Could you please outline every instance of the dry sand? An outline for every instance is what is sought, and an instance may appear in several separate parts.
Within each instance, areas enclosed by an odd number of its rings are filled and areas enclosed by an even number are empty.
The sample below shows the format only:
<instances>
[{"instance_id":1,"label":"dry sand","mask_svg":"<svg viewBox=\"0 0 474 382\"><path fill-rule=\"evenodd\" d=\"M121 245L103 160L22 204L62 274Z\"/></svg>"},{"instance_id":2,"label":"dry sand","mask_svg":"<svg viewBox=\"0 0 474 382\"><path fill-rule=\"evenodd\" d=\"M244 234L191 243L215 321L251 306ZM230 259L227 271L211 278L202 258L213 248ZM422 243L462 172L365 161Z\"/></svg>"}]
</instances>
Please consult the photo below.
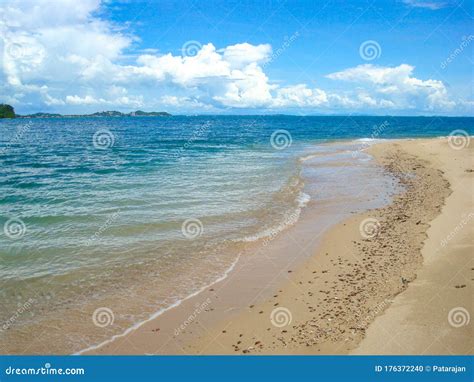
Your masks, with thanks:
<instances>
[{"instance_id":1,"label":"dry sand","mask_svg":"<svg viewBox=\"0 0 474 382\"><path fill-rule=\"evenodd\" d=\"M313 255L296 269L291 261L283 266L272 267L271 259L263 258L259 264L261 272L274 272L278 281L265 287L265 291L243 309L234 308L247 286L245 278L232 285L232 276L129 334L90 353L115 354L341 354L349 353L376 354L462 354L473 353L472 324L466 323L472 311L472 283L474 272L472 260L473 186L472 147L454 151L444 139L392 141L375 145L369 149L380 164L399 178L405 189L389 206L353 216L329 230ZM258 277L258 271L248 271L248 277Z\"/></svg>"},{"instance_id":2,"label":"dry sand","mask_svg":"<svg viewBox=\"0 0 474 382\"><path fill-rule=\"evenodd\" d=\"M443 171L443 176L449 181L451 192L442 208L442 213L432 220L421 252L424 260L423 266L418 270L416 279L405 292L396 297L388 309L370 325L365 338L353 353L360 354L474 354L473 318L474 319L472 283L474 279L473 243L474 207L474 172L472 146L459 151L452 150L444 141L429 140L429 141L406 142L402 147L405 151L429 161L430 165Z\"/></svg>"}]
</instances>

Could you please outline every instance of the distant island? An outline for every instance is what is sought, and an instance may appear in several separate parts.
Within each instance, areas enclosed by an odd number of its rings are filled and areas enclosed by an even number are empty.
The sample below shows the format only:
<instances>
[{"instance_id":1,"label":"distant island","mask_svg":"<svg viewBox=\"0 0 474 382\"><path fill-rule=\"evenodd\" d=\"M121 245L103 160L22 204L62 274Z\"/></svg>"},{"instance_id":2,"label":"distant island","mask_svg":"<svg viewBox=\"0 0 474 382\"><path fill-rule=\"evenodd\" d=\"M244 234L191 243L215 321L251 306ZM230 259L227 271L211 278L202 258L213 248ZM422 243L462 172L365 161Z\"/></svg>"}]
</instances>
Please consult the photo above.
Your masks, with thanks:
<instances>
[{"instance_id":1,"label":"distant island","mask_svg":"<svg viewBox=\"0 0 474 382\"><path fill-rule=\"evenodd\" d=\"M10 105L4 104L0 104L0 118L67 118L90 117L164 117L171 116L171 114L164 112L147 112L139 110L127 113L123 113L118 111L105 111L97 112L90 114L83 114L73 115L65 114L65 115L54 113L46 113L40 112L32 114L26 115L19 115L15 113L14 108Z\"/></svg>"},{"instance_id":2,"label":"distant island","mask_svg":"<svg viewBox=\"0 0 474 382\"><path fill-rule=\"evenodd\" d=\"M9 105L4 104L0 104L0 118L15 118L15 113L13 107Z\"/></svg>"}]
</instances>

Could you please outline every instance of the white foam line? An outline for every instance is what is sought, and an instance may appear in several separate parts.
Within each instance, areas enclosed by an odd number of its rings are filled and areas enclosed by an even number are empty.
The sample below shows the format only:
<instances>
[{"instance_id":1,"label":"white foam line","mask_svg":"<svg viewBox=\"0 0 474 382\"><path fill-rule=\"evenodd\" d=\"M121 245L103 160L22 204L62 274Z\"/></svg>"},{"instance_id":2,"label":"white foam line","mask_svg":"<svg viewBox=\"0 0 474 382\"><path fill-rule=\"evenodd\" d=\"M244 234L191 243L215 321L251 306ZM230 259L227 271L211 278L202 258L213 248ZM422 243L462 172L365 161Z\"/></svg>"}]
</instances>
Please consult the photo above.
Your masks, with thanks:
<instances>
[{"instance_id":1,"label":"white foam line","mask_svg":"<svg viewBox=\"0 0 474 382\"><path fill-rule=\"evenodd\" d=\"M137 323L130 327L126 329L123 333L115 335L108 339L96 345L93 345L85 349L78 351L72 355L80 355L86 352L98 349L114 341L119 338L123 337L158 317L167 311L179 306L183 302L187 300L196 296L202 292L215 284L220 282L227 278L229 274L235 267L240 258L240 253L235 260L222 276L195 292L180 300L169 306L154 313L147 319Z\"/></svg>"},{"instance_id":2,"label":"white foam line","mask_svg":"<svg viewBox=\"0 0 474 382\"><path fill-rule=\"evenodd\" d=\"M318 153L310 154L303 156L297 159L301 162L304 162L312 159L315 158L327 155L327 153L323 152L325 153Z\"/></svg>"},{"instance_id":3,"label":"white foam line","mask_svg":"<svg viewBox=\"0 0 474 382\"><path fill-rule=\"evenodd\" d=\"M368 143L373 142L375 143L385 141L388 139L378 138L372 138L367 137L363 138L356 139L352 142L363 142Z\"/></svg>"},{"instance_id":4,"label":"white foam line","mask_svg":"<svg viewBox=\"0 0 474 382\"><path fill-rule=\"evenodd\" d=\"M302 211L311 199L310 195L307 194L302 191L300 191L297 198L298 206L292 213L285 215L291 219L286 219L276 226L274 226L263 231L261 231L253 235L245 237L244 238L235 240L235 242L254 242L262 239L274 237L278 234L284 231L284 230L297 223L300 217Z\"/></svg>"}]
</instances>

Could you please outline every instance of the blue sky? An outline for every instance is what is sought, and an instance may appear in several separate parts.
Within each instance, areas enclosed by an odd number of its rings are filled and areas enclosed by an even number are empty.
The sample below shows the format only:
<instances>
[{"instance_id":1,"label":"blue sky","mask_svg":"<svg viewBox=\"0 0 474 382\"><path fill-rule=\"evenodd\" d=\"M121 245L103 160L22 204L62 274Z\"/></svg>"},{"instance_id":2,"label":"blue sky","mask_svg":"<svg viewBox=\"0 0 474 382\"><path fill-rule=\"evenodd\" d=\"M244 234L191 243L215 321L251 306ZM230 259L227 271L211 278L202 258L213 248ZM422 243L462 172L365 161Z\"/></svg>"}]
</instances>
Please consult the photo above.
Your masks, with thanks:
<instances>
[{"instance_id":1,"label":"blue sky","mask_svg":"<svg viewBox=\"0 0 474 382\"><path fill-rule=\"evenodd\" d=\"M102 110L167 110L173 113L199 114L207 113L253 114L259 113L320 114L473 115L472 77L474 36L472 32L473 1L451 0L337 1L101 1L97 0L20 2L7 0L0 7L6 16L1 28L3 48L1 101L13 104L18 112L53 111L64 113L81 113Z\"/></svg>"}]
</instances>

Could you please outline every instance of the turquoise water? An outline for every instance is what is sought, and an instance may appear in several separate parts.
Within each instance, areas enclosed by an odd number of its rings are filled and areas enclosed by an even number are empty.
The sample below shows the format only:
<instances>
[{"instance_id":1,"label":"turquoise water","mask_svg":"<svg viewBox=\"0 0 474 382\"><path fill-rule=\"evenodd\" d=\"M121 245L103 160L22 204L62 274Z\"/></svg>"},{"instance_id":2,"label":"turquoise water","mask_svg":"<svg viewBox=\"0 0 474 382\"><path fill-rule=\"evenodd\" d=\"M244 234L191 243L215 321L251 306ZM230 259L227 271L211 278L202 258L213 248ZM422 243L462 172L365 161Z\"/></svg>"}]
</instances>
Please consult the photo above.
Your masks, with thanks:
<instances>
[{"instance_id":1,"label":"turquoise water","mask_svg":"<svg viewBox=\"0 0 474 382\"><path fill-rule=\"evenodd\" d=\"M178 116L166 118L96 118L22 119L0 121L0 228L0 292L2 303L0 322L8 322L8 335L35 325L66 309L79 309L92 300L100 304L105 296L128 300L132 289L145 282L157 292L142 296L136 307L148 306L150 311L165 308L222 276L235 261L239 245L274 234L295 221L308 199L303 171L310 173L315 169L303 168L303 159L324 151L326 156L319 166L336 158L321 144L337 140L380 139L407 137L446 136L454 130L473 131L474 118L452 118L245 116ZM19 315L15 314L31 297L35 303ZM346 148L346 161L359 157ZM144 317L127 317L129 324ZM325 174L320 171L314 175L323 181ZM316 197L325 195L312 190ZM310 186L317 189L317 181Z\"/></svg>"}]
</instances>

